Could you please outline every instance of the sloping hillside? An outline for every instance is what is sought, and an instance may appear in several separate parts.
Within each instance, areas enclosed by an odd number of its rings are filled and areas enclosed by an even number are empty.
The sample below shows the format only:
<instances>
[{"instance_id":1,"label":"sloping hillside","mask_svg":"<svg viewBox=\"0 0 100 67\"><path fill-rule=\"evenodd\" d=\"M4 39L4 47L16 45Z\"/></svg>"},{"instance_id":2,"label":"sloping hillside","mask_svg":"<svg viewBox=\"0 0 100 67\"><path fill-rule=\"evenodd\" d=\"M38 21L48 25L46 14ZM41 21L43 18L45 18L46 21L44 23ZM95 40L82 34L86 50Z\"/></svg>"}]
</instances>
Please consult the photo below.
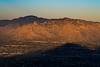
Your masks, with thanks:
<instances>
[{"instance_id":1,"label":"sloping hillside","mask_svg":"<svg viewBox=\"0 0 100 67\"><path fill-rule=\"evenodd\" d=\"M60 19L48 19L40 18L33 16L34 17L27 16L27 17L15 19L13 20L9 20L13 22L14 23L10 23L8 24L7 22L7 25L3 26L0 27L0 41L8 42L13 40L16 41L39 41L54 42L58 42L73 43L80 44L90 47L96 47L100 45L100 23L98 22L94 22L88 21L77 19L64 18ZM27 20L25 23L24 19ZM28 20L31 20L31 22L29 21L28 23ZM19 20L19 24L18 22Z\"/></svg>"}]
</instances>

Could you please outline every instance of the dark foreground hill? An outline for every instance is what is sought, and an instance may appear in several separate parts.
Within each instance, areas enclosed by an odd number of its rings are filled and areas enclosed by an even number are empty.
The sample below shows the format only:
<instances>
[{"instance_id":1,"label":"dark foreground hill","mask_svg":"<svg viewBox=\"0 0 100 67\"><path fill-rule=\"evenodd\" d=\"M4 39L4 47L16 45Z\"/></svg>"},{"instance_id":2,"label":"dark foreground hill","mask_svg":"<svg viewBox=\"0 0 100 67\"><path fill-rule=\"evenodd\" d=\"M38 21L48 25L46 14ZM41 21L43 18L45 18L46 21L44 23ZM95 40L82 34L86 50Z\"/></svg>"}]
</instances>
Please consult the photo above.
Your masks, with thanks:
<instances>
[{"instance_id":1,"label":"dark foreground hill","mask_svg":"<svg viewBox=\"0 0 100 67\"><path fill-rule=\"evenodd\" d=\"M58 47L54 49L47 50L47 51L35 54L36 53L31 53L24 55L19 56L15 56L7 58L1 58L0 61L0 67L13 67L11 66L16 67L100 67L100 51L99 49L93 50L91 50L85 47L83 47L78 44L74 44L68 43L70 44L65 44L62 46Z\"/></svg>"}]
</instances>

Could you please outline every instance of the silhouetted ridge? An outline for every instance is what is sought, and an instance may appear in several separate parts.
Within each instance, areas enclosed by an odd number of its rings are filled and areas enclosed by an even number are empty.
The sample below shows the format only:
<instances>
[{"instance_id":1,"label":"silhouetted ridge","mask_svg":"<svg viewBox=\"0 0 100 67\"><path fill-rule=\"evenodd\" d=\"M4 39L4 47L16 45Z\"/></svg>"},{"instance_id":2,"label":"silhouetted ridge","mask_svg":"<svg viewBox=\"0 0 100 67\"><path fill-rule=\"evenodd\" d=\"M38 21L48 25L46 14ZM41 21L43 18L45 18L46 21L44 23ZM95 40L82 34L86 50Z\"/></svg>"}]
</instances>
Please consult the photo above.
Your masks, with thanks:
<instances>
[{"instance_id":1,"label":"silhouetted ridge","mask_svg":"<svg viewBox=\"0 0 100 67\"><path fill-rule=\"evenodd\" d=\"M5 26L9 24L12 24L12 21L10 20L0 20L0 26Z\"/></svg>"},{"instance_id":2,"label":"silhouetted ridge","mask_svg":"<svg viewBox=\"0 0 100 67\"><path fill-rule=\"evenodd\" d=\"M17 56L9 58L1 58L0 61L0 66L4 67L5 63L7 66L8 67L8 66L12 67L10 66L19 67L24 67L22 66L28 67L26 66L31 67L81 67L79 66L84 67L98 67L100 66L99 62L100 60L99 53L92 52L92 51L85 47L83 47L78 44L74 44L68 43L70 44L63 44L62 46L58 47L55 49L50 49L46 51L35 56L34 57L34 53L24 55L21 57L22 56Z\"/></svg>"},{"instance_id":3,"label":"silhouetted ridge","mask_svg":"<svg viewBox=\"0 0 100 67\"><path fill-rule=\"evenodd\" d=\"M23 24L34 23L34 22L38 23L42 23L53 22L51 21L56 22L64 22L65 21L70 22L74 22L74 23L78 21L79 22L93 22L91 21L87 21L79 19L73 19L65 17L63 18L53 19L49 19L35 16L31 15L27 16L17 18L10 20L0 20L0 26L5 26L11 24L16 24L14 25L19 24Z\"/></svg>"},{"instance_id":4,"label":"silhouetted ridge","mask_svg":"<svg viewBox=\"0 0 100 67\"><path fill-rule=\"evenodd\" d=\"M62 57L66 57L70 56L73 57L78 55L81 56L90 55L91 51L91 50L86 47L83 47L79 44L67 43L68 44L63 44L63 46L58 47L52 50L46 51L46 54L49 56L54 56L58 57L56 56L60 57L58 56Z\"/></svg>"},{"instance_id":5,"label":"silhouetted ridge","mask_svg":"<svg viewBox=\"0 0 100 67\"><path fill-rule=\"evenodd\" d=\"M49 20L47 19L35 16L29 15L31 16L28 16L16 18L12 20L0 20L0 26L5 26L9 24L26 24L35 22L40 23L42 23Z\"/></svg>"},{"instance_id":6,"label":"silhouetted ridge","mask_svg":"<svg viewBox=\"0 0 100 67\"><path fill-rule=\"evenodd\" d=\"M35 16L24 16L26 17L22 17L15 19L12 20L12 21L20 24L33 23L33 22L42 23L47 20L47 19Z\"/></svg>"}]
</instances>

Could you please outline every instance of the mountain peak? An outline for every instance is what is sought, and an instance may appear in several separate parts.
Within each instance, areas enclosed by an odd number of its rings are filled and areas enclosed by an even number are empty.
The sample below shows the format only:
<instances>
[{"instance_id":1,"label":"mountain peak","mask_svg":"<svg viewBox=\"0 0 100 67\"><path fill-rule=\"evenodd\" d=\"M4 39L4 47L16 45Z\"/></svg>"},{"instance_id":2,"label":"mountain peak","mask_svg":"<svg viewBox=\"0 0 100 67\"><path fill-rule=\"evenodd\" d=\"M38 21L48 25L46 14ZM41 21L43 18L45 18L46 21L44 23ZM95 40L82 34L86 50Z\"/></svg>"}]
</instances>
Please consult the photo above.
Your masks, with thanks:
<instances>
[{"instance_id":1,"label":"mountain peak","mask_svg":"<svg viewBox=\"0 0 100 67\"><path fill-rule=\"evenodd\" d=\"M11 24L16 25L16 24L20 25L34 23L34 22L39 23L43 23L54 22L58 22L56 23L61 22L69 22L76 23L77 21L80 22L91 22L93 21L88 21L80 19L72 19L67 17L55 19L50 19L39 17L32 15L28 15L30 16L26 16L17 18L10 20L0 20L0 26L5 26Z\"/></svg>"},{"instance_id":2,"label":"mountain peak","mask_svg":"<svg viewBox=\"0 0 100 67\"><path fill-rule=\"evenodd\" d=\"M13 19L12 21L17 22L31 22L39 18L35 17L37 16L30 16L32 15L29 16L21 17Z\"/></svg>"}]
</instances>

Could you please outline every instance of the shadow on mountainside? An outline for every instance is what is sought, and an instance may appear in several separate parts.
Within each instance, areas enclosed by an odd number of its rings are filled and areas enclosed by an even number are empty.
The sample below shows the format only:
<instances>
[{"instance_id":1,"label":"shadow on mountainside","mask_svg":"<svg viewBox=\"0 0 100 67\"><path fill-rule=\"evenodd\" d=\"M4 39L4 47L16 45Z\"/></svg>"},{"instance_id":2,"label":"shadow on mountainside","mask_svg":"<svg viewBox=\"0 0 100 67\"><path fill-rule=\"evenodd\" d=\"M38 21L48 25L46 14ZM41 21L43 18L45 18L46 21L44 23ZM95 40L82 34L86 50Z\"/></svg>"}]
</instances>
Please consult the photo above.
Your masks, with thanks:
<instances>
[{"instance_id":1,"label":"shadow on mountainside","mask_svg":"<svg viewBox=\"0 0 100 67\"><path fill-rule=\"evenodd\" d=\"M17 56L8 58L1 58L0 61L0 67L12 67L10 66L17 67L68 67L66 66L71 67L100 67L100 51L99 47L97 50L91 50L85 47L80 46L79 44L72 44L68 43L70 44L65 44L62 46L58 47L55 49L49 50L42 53L36 54L33 53L21 56Z\"/></svg>"}]
</instances>

